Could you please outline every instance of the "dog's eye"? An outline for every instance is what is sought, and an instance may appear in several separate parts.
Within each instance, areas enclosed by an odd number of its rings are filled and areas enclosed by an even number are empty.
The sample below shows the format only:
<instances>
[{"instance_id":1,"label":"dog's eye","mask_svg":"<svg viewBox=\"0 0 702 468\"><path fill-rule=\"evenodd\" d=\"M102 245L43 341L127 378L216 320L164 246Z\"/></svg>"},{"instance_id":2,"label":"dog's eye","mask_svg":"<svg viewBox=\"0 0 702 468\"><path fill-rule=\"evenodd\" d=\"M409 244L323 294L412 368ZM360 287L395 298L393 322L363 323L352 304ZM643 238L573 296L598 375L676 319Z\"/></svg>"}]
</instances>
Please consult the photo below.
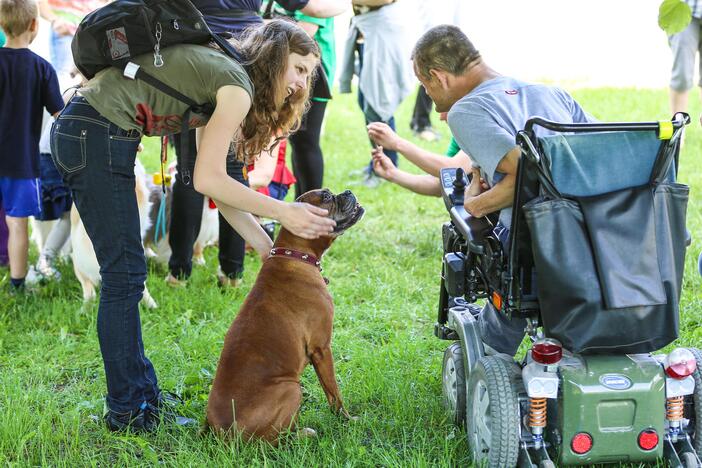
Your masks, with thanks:
<instances>
[{"instance_id":1,"label":"dog's eye","mask_svg":"<svg viewBox=\"0 0 702 468\"><path fill-rule=\"evenodd\" d=\"M323 192L322 198L323 202L329 202L332 200L332 196L331 193L327 192Z\"/></svg>"}]
</instances>

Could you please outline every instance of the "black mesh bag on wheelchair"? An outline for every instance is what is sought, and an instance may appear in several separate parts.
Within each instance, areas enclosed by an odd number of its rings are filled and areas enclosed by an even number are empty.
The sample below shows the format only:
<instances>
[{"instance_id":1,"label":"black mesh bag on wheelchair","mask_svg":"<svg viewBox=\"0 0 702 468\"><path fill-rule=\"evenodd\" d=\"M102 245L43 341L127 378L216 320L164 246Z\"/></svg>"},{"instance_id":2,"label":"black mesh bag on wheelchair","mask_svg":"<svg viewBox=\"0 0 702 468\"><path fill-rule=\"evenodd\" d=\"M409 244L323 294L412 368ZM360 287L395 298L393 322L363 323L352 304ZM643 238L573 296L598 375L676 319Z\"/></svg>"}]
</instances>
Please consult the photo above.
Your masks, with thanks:
<instances>
[{"instance_id":1,"label":"black mesh bag on wheelchair","mask_svg":"<svg viewBox=\"0 0 702 468\"><path fill-rule=\"evenodd\" d=\"M686 246L686 212L689 188L675 182L677 144L658 138L655 132L643 131L558 134L536 139L536 146L526 133L519 135L525 149L526 166L536 175L540 188L540 195L524 204L515 217L523 216L529 231L534 264L537 274L537 291L541 320L545 335L559 340L565 348L577 353L643 353L657 350L678 338L678 309ZM531 122L538 126L541 122L537 119Z\"/></svg>"}]
</instances>

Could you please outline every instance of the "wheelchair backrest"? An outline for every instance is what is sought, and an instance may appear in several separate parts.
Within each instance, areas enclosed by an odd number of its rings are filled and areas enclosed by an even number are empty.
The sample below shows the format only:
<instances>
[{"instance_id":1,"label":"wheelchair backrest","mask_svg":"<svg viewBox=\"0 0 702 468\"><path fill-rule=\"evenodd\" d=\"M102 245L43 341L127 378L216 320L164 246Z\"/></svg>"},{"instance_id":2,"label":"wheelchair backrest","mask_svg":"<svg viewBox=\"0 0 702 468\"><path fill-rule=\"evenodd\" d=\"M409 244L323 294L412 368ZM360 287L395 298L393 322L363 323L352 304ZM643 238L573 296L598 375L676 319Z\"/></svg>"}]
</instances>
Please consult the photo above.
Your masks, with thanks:
<instances>
[{"instance_id":1,"label":"wheelchair backrest","mask_svg":"<svg viewBox=\"0 0 702 468\"><path fill-rule=\"evenodd\" d=\"M650 181L654 165L662 145L668 145L667 141L661 141L653 131L633 131L629 132L607 132L576 134L559 134L539 138L538 142L542 155L546 157L555 186L562 195L568 197L587 197L643 185ZM666 172L665 181L675 181L674 169ZM675 167L670 163L669 168Z\"/></svg>"},{"instance_id":2,"label":"wheelchair backrest","mask_svg":"<svg viewBox=\"0 0 702 468\"><path fill-rule=\"evenodd\" d=\"M540 317L547 335L560 339L568 349L578 352L648 352L666 344L677 335L678 302L684 261L684 222L687 191L674 184L683 122L639 124L558 124L541 121L547 129L564 132L535 139L531 131L521 131L516 140L523 152L519 165L508 255L508 289L514 306L521 314ZM532 287L533 271L538 271L536 288ZM671 131L659 138L665 126Z\"/></svg>"}]
</instances>

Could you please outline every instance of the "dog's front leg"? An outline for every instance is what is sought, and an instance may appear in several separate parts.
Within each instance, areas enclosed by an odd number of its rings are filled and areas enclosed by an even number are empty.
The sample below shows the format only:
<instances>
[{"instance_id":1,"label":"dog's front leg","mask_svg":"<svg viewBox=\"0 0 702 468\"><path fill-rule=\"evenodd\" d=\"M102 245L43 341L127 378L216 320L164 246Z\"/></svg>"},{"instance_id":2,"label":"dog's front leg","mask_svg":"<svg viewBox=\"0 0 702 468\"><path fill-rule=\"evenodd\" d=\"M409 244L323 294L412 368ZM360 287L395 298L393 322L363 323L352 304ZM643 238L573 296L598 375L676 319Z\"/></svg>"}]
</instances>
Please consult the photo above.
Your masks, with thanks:
<instances>
[{"instance_id":1,"label":"dog's front leg","mask_svg":"<svg viewBox=\"0 0 702 468\"><path fill-rule=\"evenodd\" d=\"M327 398L332 410L344 416L348 419L354 419L347 411L344 407L336 380L332 353L330 347L315 349L310 358L321 385Z\"/></svg>"}]
</instances>

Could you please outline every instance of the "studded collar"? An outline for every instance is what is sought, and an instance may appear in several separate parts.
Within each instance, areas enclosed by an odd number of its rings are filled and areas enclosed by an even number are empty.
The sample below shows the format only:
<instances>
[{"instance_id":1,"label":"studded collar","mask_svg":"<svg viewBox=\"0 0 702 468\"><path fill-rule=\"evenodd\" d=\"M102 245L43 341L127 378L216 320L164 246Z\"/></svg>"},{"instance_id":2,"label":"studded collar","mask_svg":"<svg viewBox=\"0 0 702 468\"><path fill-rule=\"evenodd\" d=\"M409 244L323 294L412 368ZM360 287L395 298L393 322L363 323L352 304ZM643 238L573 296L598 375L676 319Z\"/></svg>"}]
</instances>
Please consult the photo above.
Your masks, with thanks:
<instances>
[{"instance_id":1,"label":"studded collar","mask_svg":"<svg viewBox=\"0 0 702 468\"><path fill-rule=\"evenodd\" d=\"M314 255L292 249L287 248L273 247L270 252L270 257L285 257L299 260L310 264L322 271L320 260Z\"/></svg>"}]
</instances>

